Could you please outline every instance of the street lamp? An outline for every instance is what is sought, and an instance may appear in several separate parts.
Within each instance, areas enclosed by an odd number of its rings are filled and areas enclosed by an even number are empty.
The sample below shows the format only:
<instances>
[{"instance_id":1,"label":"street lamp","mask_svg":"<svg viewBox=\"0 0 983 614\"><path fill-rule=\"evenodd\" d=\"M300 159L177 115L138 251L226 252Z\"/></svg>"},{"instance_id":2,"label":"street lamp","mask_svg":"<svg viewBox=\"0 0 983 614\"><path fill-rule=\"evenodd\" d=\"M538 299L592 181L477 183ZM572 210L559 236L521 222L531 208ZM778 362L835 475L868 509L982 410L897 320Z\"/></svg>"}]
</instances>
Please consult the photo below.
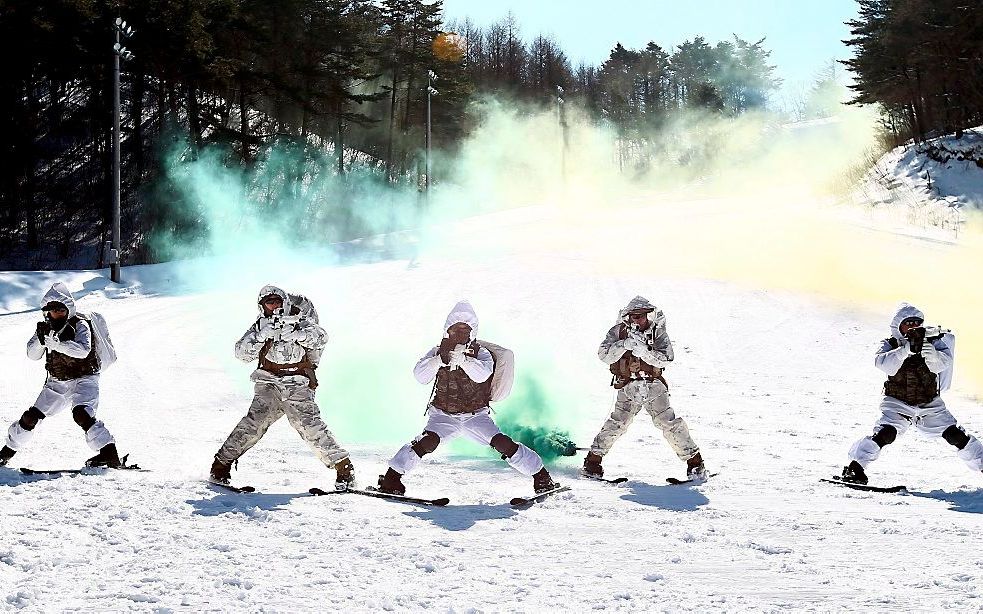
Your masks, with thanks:
<instances>
[{"instance_id":1,"label":"street lamp","mask_svg":"<svg viewBox=\"0 0 983 614\"><path fill-rule=\"evenodd\" d=\"M114 24L114 43L113 47L114 61L114 79L113 102L114 113L113 126L113 185L112 189L113 205L113 219L111 243L109 254L109 260L111 268L111 280L115 283L120 283L120 260L121 238L120 223L121 211L120 200L121 196L120 165L120 58L131 60L135 56L121 44L121 36L129 39L136 31L120 17L116 17Z\"/></svg>"},{"instance_id":2,"label":"street lamp","mask_svg":"<svg viewBox=\"0 0 983 614\"><path fill-rule=\"evenodd\" d=\"M433 87L433 83L437 80L437 75L433 70L428 70L427 93L426 120L426 156L425 167L426 171L425 190L428 196L431 182L431 97L440 93Z\"/></svg>"}]
</instances>

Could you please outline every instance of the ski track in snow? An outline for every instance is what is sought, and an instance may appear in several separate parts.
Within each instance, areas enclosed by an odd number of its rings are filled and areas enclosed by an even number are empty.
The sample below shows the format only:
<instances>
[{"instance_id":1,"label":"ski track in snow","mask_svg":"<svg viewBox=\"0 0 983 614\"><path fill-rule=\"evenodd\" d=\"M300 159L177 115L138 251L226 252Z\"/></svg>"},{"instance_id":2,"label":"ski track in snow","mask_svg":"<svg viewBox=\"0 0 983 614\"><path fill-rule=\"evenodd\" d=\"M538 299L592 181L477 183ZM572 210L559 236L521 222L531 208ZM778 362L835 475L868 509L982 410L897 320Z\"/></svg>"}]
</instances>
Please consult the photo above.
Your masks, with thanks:
<instances>
[{"instance_id":1,"label":"ski track in snow","mask_svg":"<svg viewBox=\"0 0 983 614\"><path fill-rule=\"evenodd\" d=\"M574 439L586 446L612 407L613 395L595 349L621 306L638 293L664 308L677 356L667 373L674 409L686 418L709 466L721 475L700 486L667 486L664 478L684 470L644 413L604 460L607 476L631 478L620 487L577 479L582 457L557 460L551 467L555 477L573 488L525 511L510 508L510 497L531 493L531 482L496 459L440 449L405 479L410 495L451 497L447 508L426 508L353 495L307 496L311 486L331 487L333 478L282 419L233 472L235 483L255 485L261 492L237 496L202 483L214 452L250 402L249 367L233 360L232 345L254 316L254 287L183 293L164 281L179 264L142 268L146 283L137 290L107 290L95 273L67 273L71 289L98 288L80 300L80 309L104 313L122 359L104 376L100 414L132 459L153 472L70 476L28 476L0 468L0 610L156 611L523 611L600 609L662 611L777 610L981 610L983 476L969 473L945 442L902 436L870 470L873 484L907 484L911 495L863 493L817 482L842 468L849 444L869 431L877 415L881 377L872 364L873 347L887 332L888 314L857 313L788 293L748 290L719 282L596 275L574 257L528 260L506 254L489 260L425 261L414 270L394 262L294 273L275 282L313 297L330 337L323 370L330 372L380 318L398 334L393 351L376 355L377 383L406 383L414 360L432 344L448 308L462 295L472 300L482 321L482 336L516 349L518 378L526 355L536 350L556 355L555 373L538 374L568 381ZM0 418L6 426L31 405L43 381L42 366L24 358L23 346L39 314L30 310L52 275L0 274L7 314L0 317ZM345 385L329 376L317 395L329 427L346 411L372 423L396 416L407 428L400 442L361 443L336 432L352 453L359 484L371 484L400 444L422 429L423 385L400 407L338 407L329 389ZM13 466L76 467L90 454L68 413L43 421L30 447L13 458ZM952 411L970 433L983 434L979 405L953 393L946 397Z\"/></svg>"}]
</instances>

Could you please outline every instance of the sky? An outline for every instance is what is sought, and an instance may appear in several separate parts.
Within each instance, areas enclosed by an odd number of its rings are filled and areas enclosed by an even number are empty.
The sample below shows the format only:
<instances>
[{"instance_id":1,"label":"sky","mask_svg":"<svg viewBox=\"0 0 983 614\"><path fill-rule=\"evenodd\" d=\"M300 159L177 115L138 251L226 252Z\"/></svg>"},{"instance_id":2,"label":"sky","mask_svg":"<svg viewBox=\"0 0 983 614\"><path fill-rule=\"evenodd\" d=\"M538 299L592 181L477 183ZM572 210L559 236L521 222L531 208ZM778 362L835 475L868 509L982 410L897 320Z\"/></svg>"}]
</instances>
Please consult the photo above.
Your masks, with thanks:
<instances>
[{"instance_id":1,"label":"sky","mask_svg":"<svg viewBox=\"0 0 983 614\"><path fill-rule=\"evenodd\" d=\"M788 96L808 88L819 71L833 59L846 59L851 54L842 41L850 35L844 22L857 16L856 0L690 0L686 2L662 0L462 0L444 0L444 11L448 21L468 17L477 24L484 26L499 20L510 11L517 17L524 40L529 41L540 33L553 35L576 66L581 61L598 65L605 60L617 41L630 48L643 48L650 40L667 49L696 36L703 36L711 44L737 35L752 42L766 37L765 47L771 51L777 75L785 81L779 96Z\"/></svg>"}]
</instances>

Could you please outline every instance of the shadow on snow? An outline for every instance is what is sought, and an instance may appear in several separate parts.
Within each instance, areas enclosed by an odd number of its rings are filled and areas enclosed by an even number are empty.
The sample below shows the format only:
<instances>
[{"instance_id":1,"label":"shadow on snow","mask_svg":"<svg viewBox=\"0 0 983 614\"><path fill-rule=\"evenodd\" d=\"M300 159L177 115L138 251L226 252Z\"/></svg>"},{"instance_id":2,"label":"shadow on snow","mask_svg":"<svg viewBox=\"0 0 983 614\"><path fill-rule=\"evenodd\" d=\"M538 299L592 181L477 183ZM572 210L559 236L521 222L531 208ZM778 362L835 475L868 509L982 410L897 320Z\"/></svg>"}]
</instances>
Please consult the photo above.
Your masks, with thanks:
<instances>
[{"instance_id":1,"label":"shadow on snow","mask_svg":"<svg viewBox=\"0 0 983 614\"><path fill-rule=\"evenodd\" d=\"M229 513L241 513L247 516L255 516L258 511L282 511L294 499L300 497L310 497L308 493L281 494L267 493L239 493L223 492L209 499L190 500L186 502L194 507L193 515L216 516Z\"/></svg>"},{"instance_id":2,"label":"shadow on snow","mask_svg":"<svg viewBox=\"0 0 983 614\"><path fill-rule=\"evenodd\" d=\"M908 491L908 494L912 496L933 499L945 502L950 505L949 510L968 513L983 513L983 488L974 490L963 490L951 492L940 490L934 490L927 493Z\"/></svg>"},{"instance_id":3,"label":"shadow on snow","mask_svg":"<svg viewBox=\"0 0 983 614\"><path fill-rule=\"evenodd\" d=\"M18 468L10 467L4 467L0 469L0 486L16 487L25 484L55 480L70 477L76 477L77 474L41 474L27 475L20 472Z\"/></svg>"},{"instance_id":4,"label":"shadow on snow","mask_svg":"<svg viewBox=\"0 0 983 614\"><path fill-rule=\"evenodd\" d=\"M632 493L623 495L621 499L634 502L643 505L656 507L672 511L693 511L709 503L709 499L691 486L683 485L675 485L655 486L641 482L630 481L627 485Z\"/></svg>"},{"instance_id":5,"label":"shadow on snow","mask_svg":"<svg viewBox=\"0 0 983 614\"><path fill-rule=\"evenodd\" d=\"M403 512L407 516L422 519L448 531L460 531L469 529L479 522L483 521L505 519L515 516L517 512L506 505L491 506L487 505L461 505L438 508L428 508L410 512Z\"/></svg>"}]
</instances>

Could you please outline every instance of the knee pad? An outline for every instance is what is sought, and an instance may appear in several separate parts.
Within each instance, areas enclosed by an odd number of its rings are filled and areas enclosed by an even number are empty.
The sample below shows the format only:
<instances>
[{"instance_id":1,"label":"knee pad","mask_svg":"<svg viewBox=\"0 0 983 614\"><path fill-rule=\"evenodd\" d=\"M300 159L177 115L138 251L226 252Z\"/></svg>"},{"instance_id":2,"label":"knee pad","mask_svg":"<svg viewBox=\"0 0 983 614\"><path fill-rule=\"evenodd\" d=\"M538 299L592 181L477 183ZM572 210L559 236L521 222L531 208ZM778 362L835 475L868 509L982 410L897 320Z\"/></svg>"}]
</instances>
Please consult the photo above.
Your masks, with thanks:
<instances>
[{"instance_id":1,"label":"knee pad","mask_svg":"<svg viewBox=\"0 0 983 614\"><path fill-rule=\"evenodd\" d=\"M519 450L519 445L506 435L502 433L498 433L492 438L489 444L490 446L502 455L503 460L510 458Z\"/></svg>"},{"instance_id":2,"label":"knee pad","mask_svg":"<svg viewBox=\"0 0 983 614\"><path fill-rule=\"evenodd\" d=\"M968 444L970 437L964 432L962 428L955 425L951 425L943 431L942 436L946 442L961 450Z\"/></svg>"},{"instance_id":3,"label":"knee pad","mask_svg":"<svg viewBox=\"0 0 983 614\"><path fill-rule=\"evenodd\" d=\"M72 410L72 415L74 420L84 431L88 431L96 422L95 418L89 415L84 405L77 405Z\"/></svg>"},{"instance_id":4,"label":"knee pad","mask_svg":"<svg viewBox=\"0 0 983 614\"><path fill-rule=\"evenodd\" d=\"M44 419L45 415L37 408L33 406L23 413L19 421L20 426L26 431L30 431L34 429L40 420Z\"/></svg>"},{"instance_id":5,"label":"knee pad","mask_svg":"<svg viewBox=\"0 0 983 614\"><path fill-rule=\"evenodd\" d=\"M422 458L425 455L431 453L436 450L439 444L440 440L439 436L435 432L425 431L419 439L410 446L416 454Z\"/></svg>"},{"instance_id":6,"label":"knee pad","mask_svg":"<svg viewBox=\"0 0 983 614\"><path fill-rule=\"evenodd\" d=\"M874 435L873 440L879 447L883 447L892 443L896 440L897 434L896 428L890 425L886 425L881 427L879 431Z\"/></svg>"}]
</instances>

